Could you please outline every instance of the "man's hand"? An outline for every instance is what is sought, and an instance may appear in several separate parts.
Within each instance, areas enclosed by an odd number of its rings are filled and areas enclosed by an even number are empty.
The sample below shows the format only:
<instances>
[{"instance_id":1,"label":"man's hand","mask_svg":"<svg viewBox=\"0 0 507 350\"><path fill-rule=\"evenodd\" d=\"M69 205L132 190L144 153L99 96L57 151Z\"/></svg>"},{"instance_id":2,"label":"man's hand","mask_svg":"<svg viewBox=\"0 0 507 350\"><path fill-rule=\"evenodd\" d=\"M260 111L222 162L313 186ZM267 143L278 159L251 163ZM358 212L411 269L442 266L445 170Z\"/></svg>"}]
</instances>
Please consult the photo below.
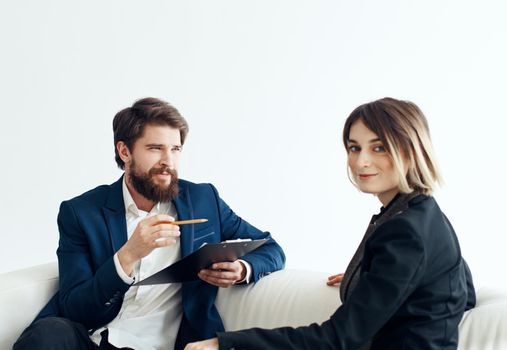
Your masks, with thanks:
<instances>
[{"instance_id":1,"label":"man's hand","mask_svg":"<svg viewBox=\"0 0 507 350\"><path fill-rule=\"evenodd\" d=\"M204 281L210 284L223 288L227 288L244 279L246 275L246 267L239 261L237 260L233 262L228 262L214 263L211 267L211 269L203 269L199 271L198 276Z\"/></svg>"},{"instance_id":2,"label":"man's hand","mask_svg":"<svg viewBox=\"0 0 507 350\"><path fill-rule=\"evenodd\" d=\"M340 283L343 279L344 273L338 273L340 274L333 275L328 277L327 285L331 286L332 285Z\"/></svg>"},{"instance_id":3,"label":"man's hand","mask_svg":"<svg viewBox=\"0 0 507 350\"><path fill-rule=\"evenodd\" d=\"M213 338L208 340L192 343L187 344L184 350L219 350L219 345L218 338Z\"/></svg>"},{"instance_id":4,"label":"man's hand","mask_svg":"<svg viewBox=\"0 0 507 350\"><path fill-rule=\"evenodd\" d=\"M131 275L136 262L146 256L157 248L170 246L176 242L174 238L180 236L179 226L166 223L175 219L168 215L156 215L144 219L140 221L132 235L126 243L122 246L118 252L118 258L122 268L127 275Z\"/></svg>"}]
</instances>

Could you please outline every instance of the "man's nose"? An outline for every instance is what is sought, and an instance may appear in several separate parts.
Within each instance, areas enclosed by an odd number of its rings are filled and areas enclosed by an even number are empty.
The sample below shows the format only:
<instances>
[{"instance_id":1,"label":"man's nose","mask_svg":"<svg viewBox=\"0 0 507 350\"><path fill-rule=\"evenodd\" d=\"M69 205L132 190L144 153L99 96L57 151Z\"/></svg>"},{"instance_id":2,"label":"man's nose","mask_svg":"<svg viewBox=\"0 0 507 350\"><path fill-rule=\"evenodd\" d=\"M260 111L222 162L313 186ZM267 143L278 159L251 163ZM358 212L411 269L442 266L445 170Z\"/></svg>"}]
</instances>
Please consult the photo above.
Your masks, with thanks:
<instances>
[{"instance_id":1,"label":"man's nose","mask_svg":"<svg viewBox=\"0 0 507 350\"><path fill-rule=\"evenodd\" d=\"M163 152L159 163L160 163L161 166L166 166L170 168L170 169L174 169L174 161L173 157L170 152Z\"/></svg>"}]
</instances>

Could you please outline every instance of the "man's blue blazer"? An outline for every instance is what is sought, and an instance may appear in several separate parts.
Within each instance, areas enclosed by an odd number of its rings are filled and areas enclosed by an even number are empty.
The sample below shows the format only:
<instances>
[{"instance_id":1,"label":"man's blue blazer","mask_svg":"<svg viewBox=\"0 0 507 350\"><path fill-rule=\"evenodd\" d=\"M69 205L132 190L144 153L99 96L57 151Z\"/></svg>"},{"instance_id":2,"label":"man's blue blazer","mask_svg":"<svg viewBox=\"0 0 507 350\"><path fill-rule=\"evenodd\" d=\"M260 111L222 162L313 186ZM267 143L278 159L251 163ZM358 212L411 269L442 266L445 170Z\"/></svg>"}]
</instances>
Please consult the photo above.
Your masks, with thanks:
<instances>
[{"instance_id":1,"label":"man's blue blazer","mask_svg":"<svg viewBox=\"0 0 507 350\"><path fill-rule=\"evenodd\" d=\"M124 295L129 288L117 274L112 256L127 242L127 231L122 186L123 177L111 185L103 185L70 200L62 202L58 217L60 236L57 252L59 268L59 291L36 317L61 316L83 324L90 330L98 329L113 320L120 310ZM251 281L256 281L273 271L283 268L285 259L282 249L270 236L269 232L262 232L237 216L219 196L212 184L196 184L183 180L179 180L179 194L173 202L180 220L199 218L208 218L208 223L196 225L184 225L180 227L181 256L184 257L200 247L204 242L215 243L228 239L247 238L257 239L269 238L268 242L253 252L243 257L252 267ZM223 325L214 304L218 288L200 280L182 284L182 298L183 316L176 343L176 348L182 348L188 342L215 336L215 332L223 330Z\"/></svg>"}]
</instances>

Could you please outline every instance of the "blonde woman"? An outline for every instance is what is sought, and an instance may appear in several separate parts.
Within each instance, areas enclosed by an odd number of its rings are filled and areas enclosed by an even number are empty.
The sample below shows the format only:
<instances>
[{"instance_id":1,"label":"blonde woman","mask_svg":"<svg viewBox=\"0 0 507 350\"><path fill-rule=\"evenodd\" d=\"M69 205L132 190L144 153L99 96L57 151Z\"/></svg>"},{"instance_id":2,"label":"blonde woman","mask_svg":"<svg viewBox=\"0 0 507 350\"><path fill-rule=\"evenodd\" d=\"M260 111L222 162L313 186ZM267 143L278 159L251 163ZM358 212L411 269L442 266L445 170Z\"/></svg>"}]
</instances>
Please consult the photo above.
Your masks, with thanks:
<instances>
[{"instance_id":1,"label":"blonde woman","mask_svg":"<svg viewBox=\"0 0 507 350\"><path fill-rule=\"evenodd\" d=\"M320 325L314 324L296 329L288 327L271 330L255 329L234 332L218 333L218 338L187 345L186 350L206 349L456 349L458 341L458 325L465 310L475 305L475 294L470 272L461 255L458 240L450 223L431 194L441 179L432 148L427 121L420 109L414 103L389 98L385 98L358 106L346 120L343 132L343 140L348 156L349 178L360 191L376 195L382 204L380 213L373 216L364 237L344 274L330 276L328 284L341 282L340 289L342 304L329 320Z\"/></svg>"}]
</instances>

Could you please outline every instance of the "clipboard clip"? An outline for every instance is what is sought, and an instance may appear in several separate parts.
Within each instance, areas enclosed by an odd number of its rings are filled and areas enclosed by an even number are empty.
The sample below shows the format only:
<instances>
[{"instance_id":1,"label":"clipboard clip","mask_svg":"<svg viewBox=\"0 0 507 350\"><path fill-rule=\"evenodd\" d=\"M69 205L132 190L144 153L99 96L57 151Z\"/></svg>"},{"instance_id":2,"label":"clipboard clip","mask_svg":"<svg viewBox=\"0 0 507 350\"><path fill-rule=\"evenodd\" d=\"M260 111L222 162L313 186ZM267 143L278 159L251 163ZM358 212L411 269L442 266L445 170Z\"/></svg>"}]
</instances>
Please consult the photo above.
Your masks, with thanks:
<instances>
[{"instance_id":1,"label":"clipboard clip","mask_svg":"<svg viewBox=\"0 0 507 350\"><path fill-rule=\"evenodd\" d=\"M226 243L239 242L243 242L252 241L252 239L248 238L243 239L239 238L238 239L228 240L226 240L220 243Z\"/></svg>"}]
</instances>

